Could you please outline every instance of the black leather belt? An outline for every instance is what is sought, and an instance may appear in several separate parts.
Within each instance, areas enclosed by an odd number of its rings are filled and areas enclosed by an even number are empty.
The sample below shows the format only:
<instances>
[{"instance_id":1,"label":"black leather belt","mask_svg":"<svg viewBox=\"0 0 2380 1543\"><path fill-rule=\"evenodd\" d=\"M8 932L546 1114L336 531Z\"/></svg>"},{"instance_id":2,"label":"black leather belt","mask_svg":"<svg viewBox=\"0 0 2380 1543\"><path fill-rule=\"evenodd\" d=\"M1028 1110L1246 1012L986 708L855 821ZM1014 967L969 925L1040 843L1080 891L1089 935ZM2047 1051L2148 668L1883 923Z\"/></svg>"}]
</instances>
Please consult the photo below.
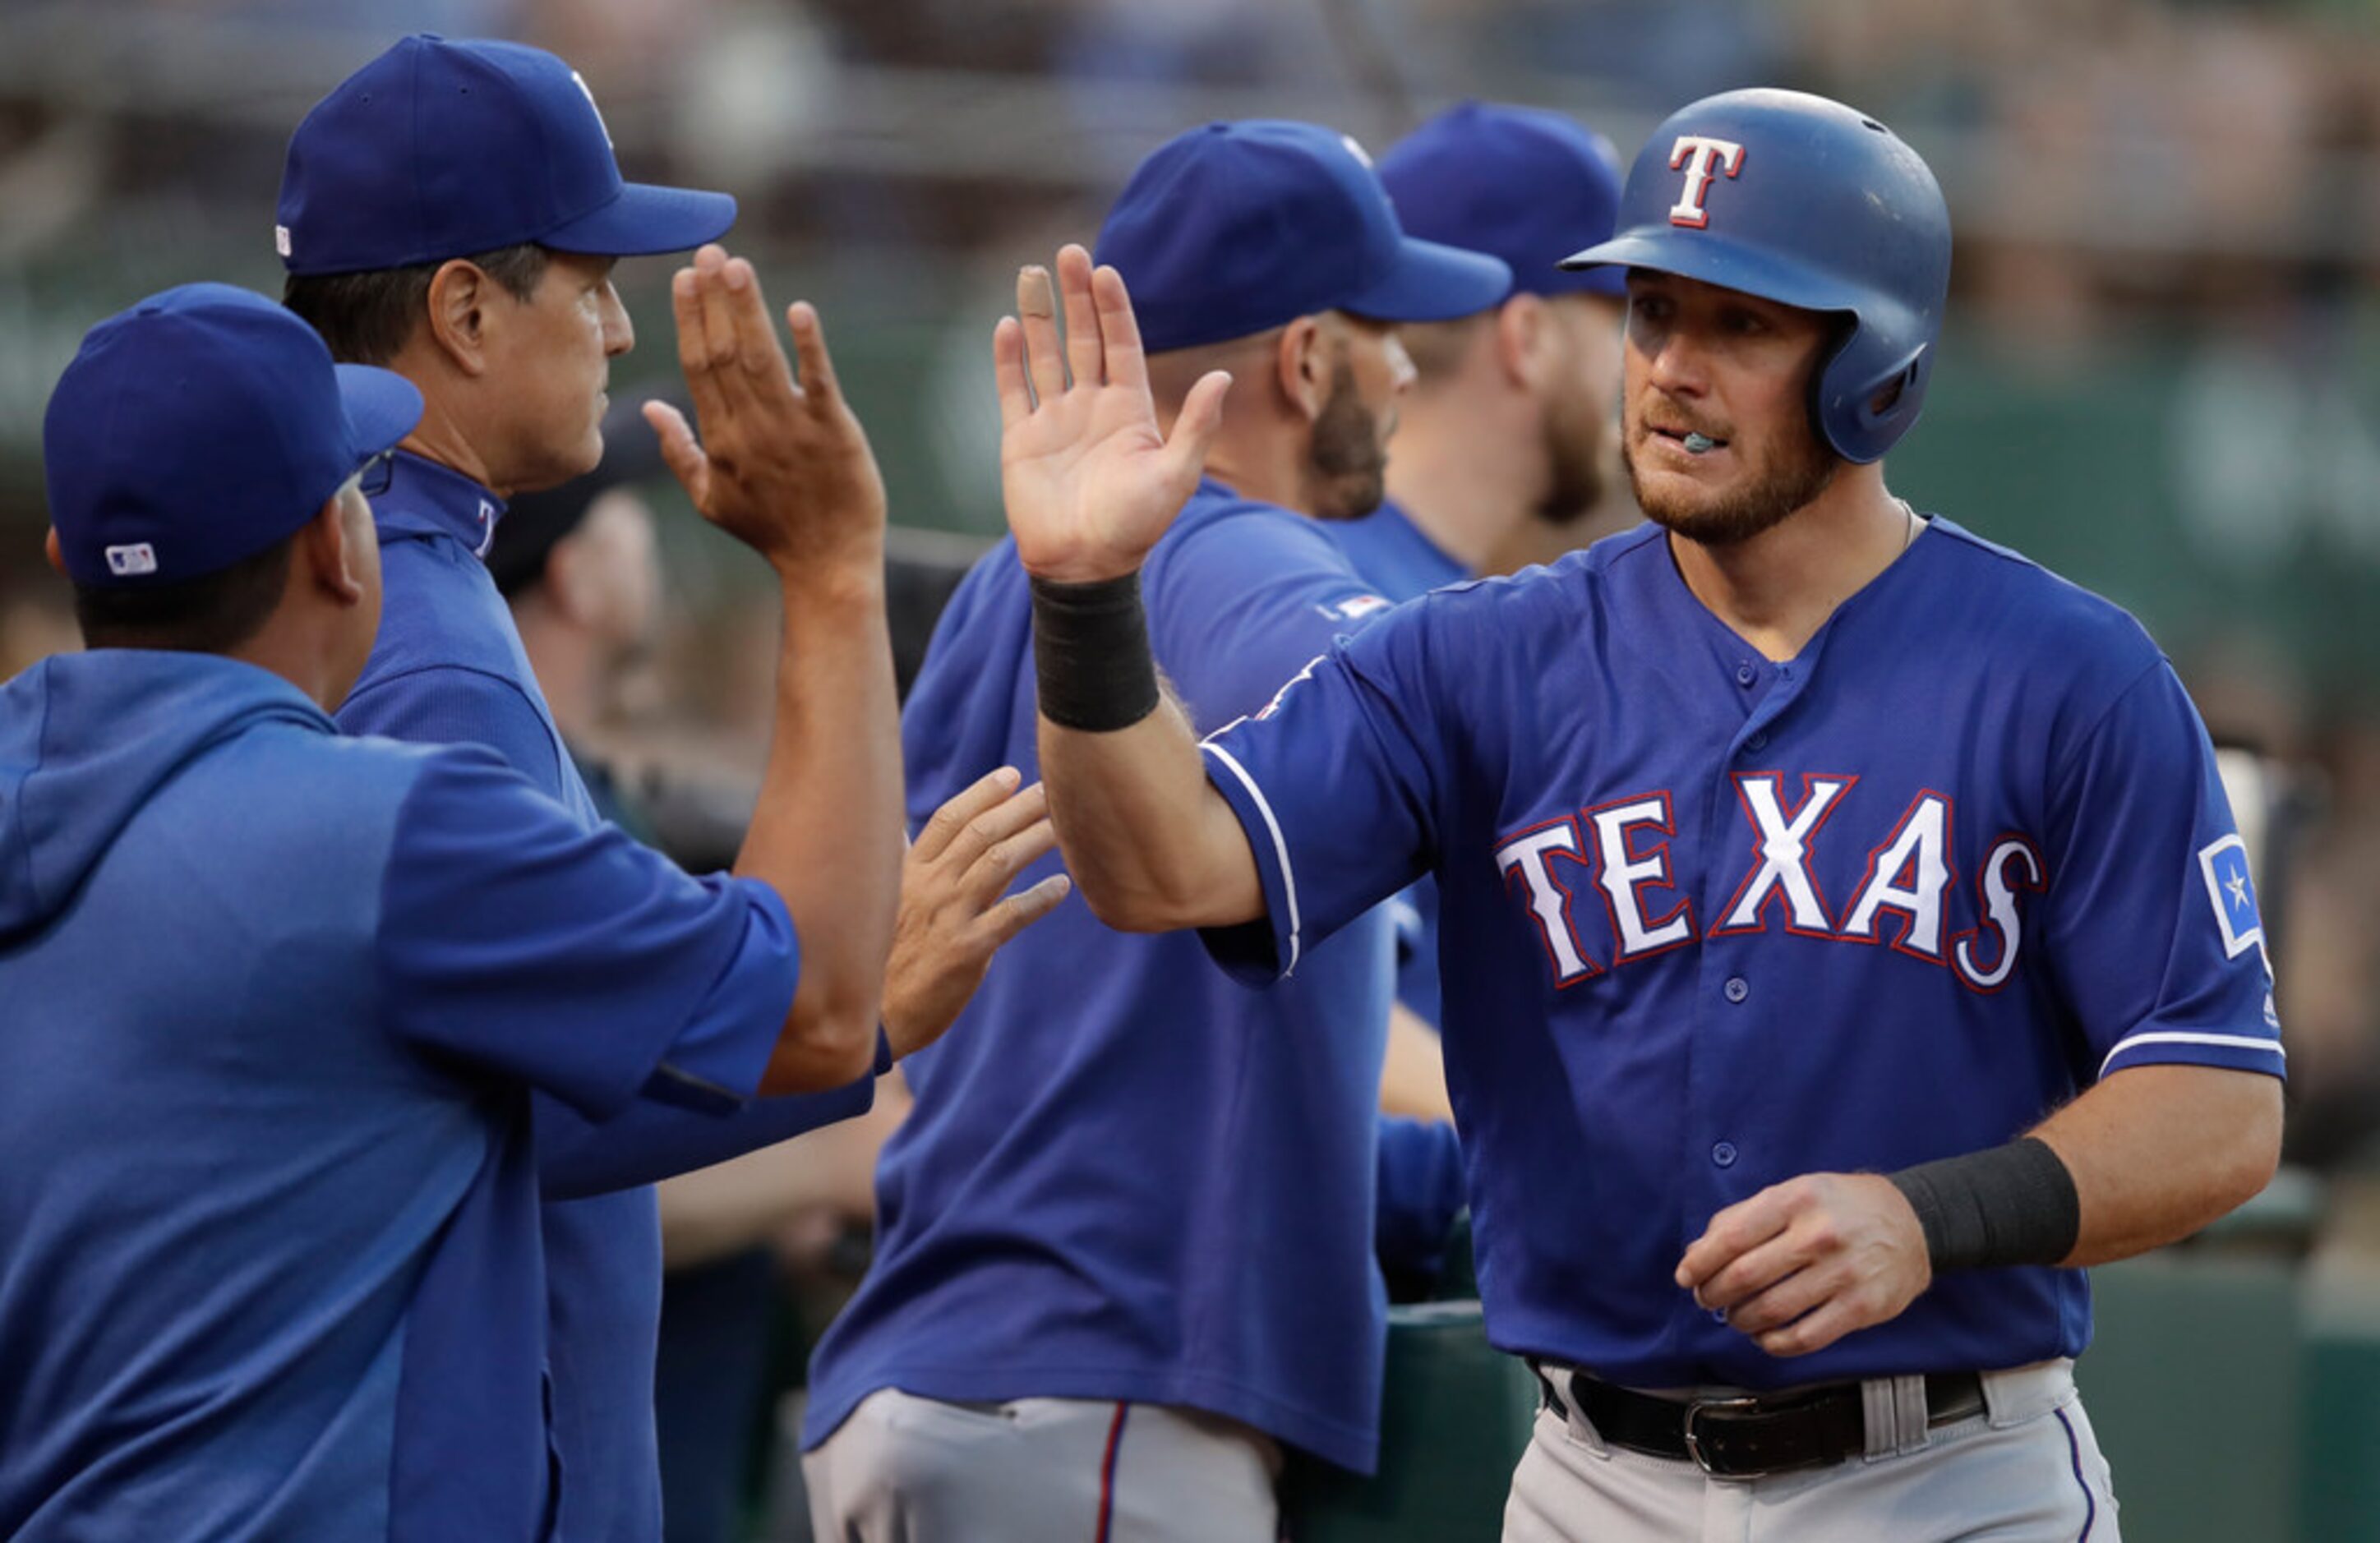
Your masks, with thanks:
<instances>
[{"instance_id":1,"label":"black leather belt","mask_svg":"<svg viewBox=\"0 0 2380 1543\"><path fill-rule=\"evenodd\" d=\"M1548 1405L1562 1419L1577 1411L1606 1443L1650 1455L1694 1462L1713 1476L1751 1477L1835 1464L1868 1450L1861 1384L1845 1383L1775 1395L1680 1400L1636 1391L1580 1372L1532 1362ZM1937 1427L1985 1412L1985 1403L1980 1377L1973 1372L1929 1374L1925 1378L1928 1427Z\"/></svg>"}]
</instances>

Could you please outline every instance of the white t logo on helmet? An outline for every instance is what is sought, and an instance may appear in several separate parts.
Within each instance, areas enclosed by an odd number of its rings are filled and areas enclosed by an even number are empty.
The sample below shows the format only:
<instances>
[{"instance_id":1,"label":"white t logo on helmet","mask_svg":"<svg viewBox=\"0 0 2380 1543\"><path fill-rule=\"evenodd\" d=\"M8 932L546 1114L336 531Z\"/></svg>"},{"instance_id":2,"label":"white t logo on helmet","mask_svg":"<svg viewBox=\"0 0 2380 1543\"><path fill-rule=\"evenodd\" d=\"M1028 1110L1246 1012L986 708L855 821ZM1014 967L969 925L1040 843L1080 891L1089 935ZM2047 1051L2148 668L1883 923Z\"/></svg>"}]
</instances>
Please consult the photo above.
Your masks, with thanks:
<instances>
[{"instance_id":1,"label":"white t logo on helmet","mask_svg":"<svg viewBox=\"0 0 2380 1543\"><path fill-rule=\"evenodd\" d=\"M1671 224L1699 229L1706 226L1710 216L1703 204L1710 184L1718 171L1731 179L1738 175L1745 154L1742 143L1687 134L1677 139L1669 164L1671 169L1685 169L1686 176L1680 198L1669 213Z\"/></svg>"}]
</instances>

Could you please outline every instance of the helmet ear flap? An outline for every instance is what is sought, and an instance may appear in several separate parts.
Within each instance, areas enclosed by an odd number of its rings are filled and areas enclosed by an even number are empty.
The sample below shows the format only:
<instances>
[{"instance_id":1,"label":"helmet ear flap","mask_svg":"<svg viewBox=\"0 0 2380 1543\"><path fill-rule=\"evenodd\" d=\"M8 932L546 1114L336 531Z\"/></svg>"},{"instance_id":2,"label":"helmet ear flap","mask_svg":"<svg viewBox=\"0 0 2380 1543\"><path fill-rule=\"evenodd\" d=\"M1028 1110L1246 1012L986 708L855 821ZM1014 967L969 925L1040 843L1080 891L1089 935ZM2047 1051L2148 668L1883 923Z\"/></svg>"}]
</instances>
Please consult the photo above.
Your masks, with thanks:
<instances>
[{"instance_id":1,"label":"helmet ear flap","mask_svg":"<svg viewBox=\"0 0 2380 1543\"><path fill-rule=\"evenodd\" d=\"M1850 462L1864 464L1879 458L1912 425L1920 412L1932 360L1931 343L1923 343L1880 363L1859 357L1864 334L1855 331L1844 348L1820 371L1815 408L1822 437Z\"/></svg>"}]
</instances>

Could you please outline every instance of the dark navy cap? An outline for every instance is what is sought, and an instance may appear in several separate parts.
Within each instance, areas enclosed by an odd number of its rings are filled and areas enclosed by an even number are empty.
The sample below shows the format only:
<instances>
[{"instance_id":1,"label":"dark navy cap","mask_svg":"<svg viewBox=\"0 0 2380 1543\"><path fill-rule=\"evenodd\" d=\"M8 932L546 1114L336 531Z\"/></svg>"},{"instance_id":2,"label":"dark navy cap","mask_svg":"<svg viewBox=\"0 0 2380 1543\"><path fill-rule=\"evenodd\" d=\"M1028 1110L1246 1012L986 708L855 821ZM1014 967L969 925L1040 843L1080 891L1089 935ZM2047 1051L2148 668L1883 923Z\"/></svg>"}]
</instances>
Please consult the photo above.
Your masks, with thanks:
<instances>
[{"instance_id":1,"label":"dark navy cap","mask_svg":"<svg viewBox=\"0 0 2380 1543\"><path fill-rule=\"evenodd\" d=\"M1254 334L1314 311L1336 309L1384 321L1436 321L1466 315L1495 304L1510 289L1510 272L1501 261L1406 236L1366 152L1351 137L1319 126L1280 119L1212 123L1176 137L1150 154L1135 171L1102 225L1095 257L1121 272L1131 293L1147 349L1160 352Z\"/></svg>"},{"instance_id":2,"label":"dark navy cap","mask_svg":"<svg viewBox=\"0 0 2380 1543\"><path fill-rule=\"evenodd\" d=\"M50 513L68 575L91 589L164 586L215 572L284 540L307 523L367 459L395 445L422 417L423 400L411 383L383 369L336 364L312 327L281 306L243 288L195 283L164 291L91 328L50 397L43 425L43 466Z\"/></svg>"},{"instance_id":3,"label":"dark navy cap","mask_svg":"<svg viewBox=\"0 0 2380 1543\"><path fill-rule=\"evenodd\" d=\"M404 39L348 78L309 113L291 140L278 203L276 246L288 271L304 275L359 272L440 261L531 241L568 252L620 256L686 250L719 237L733 225L737 207L731 195L625 182L592 93L576 71L551 53L520 44L421 35Z\"/></svg>"},{"instance_id":4,"label":"dark navy cap","mask_svg":"<svg viewBox=\"0 0 2380 1543\"><path fill-rule=\"evenodd\" d=\"M1625 273L1613 268L1564 272L1557 264L1581 248L1610 237L1622 188L1621 163L1611 141L1562 115L1537 109L1465 102L1424 125L1381 157L1378 172L1406 230L1415 236L1501 258L1513 271L1512 291L1546 295L1589 292L1625 297Z\"/></svg>"}]
</instances>

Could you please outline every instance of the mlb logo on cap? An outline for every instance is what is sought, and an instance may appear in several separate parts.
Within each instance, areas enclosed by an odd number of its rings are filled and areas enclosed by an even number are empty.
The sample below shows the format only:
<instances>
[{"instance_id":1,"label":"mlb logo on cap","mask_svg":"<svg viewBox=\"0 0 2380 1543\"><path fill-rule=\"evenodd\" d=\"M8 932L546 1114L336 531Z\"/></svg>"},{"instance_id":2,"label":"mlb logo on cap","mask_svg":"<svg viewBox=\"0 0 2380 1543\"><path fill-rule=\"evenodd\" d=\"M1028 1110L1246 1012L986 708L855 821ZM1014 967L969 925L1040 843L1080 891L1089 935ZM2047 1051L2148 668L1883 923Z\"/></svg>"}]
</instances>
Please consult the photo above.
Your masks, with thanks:
<instances>
[{"instance_id":1,"label":"mlb logo on cap","mask_svg":"<svg viewBox=\"0 0 2380 1543\"><path fill-rule=\"evenodd\" d=\"M125 545L112 545L105 549L104 557L111 572L119 577L151 574L157 571L158 565L153 547L145 541Z\"/></svg>"}]
</instances>

